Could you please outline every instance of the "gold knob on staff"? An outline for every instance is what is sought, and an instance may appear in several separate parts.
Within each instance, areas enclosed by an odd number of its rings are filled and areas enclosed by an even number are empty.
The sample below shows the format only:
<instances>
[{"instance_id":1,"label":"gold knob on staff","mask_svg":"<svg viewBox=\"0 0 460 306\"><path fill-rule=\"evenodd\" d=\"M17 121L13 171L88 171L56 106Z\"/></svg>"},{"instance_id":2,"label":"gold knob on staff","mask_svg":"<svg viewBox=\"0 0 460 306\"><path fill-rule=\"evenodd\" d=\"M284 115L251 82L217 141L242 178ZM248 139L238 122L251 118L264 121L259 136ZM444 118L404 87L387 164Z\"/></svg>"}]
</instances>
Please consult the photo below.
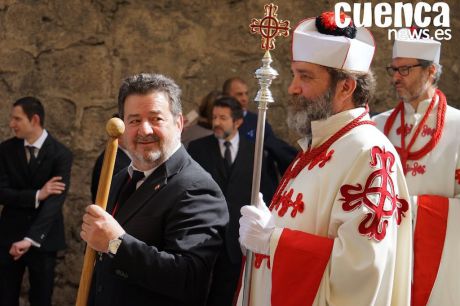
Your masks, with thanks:
<instances>
[{"instance_id":1,"label":"gold knob on staff","mask_svg":"<svg viewBox=\"0 0 460 306\"><path fill-rule=\"evenodd\" d=\"M118 118L111 118L106 125L106 131L109 137L106 148L96 197L95 204L99 206L105 210L107 205L114 167L118 146L118 139L123 133L125 129L123 121ZM87 304L96 255L96 251L86 245L86 249L83 264L82 272L76 302L76 306L86 306Z\"/></svg>"}]
</instances>

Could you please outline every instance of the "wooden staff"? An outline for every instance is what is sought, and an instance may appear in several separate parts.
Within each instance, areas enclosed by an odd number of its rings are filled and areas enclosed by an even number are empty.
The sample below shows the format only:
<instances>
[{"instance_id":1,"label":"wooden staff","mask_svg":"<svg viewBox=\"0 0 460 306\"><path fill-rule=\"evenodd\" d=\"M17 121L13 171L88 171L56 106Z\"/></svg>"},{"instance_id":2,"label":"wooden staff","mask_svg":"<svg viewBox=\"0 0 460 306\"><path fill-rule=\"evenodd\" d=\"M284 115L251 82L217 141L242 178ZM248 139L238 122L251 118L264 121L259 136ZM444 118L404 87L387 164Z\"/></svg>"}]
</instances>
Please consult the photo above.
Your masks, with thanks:
<instances>
[{"instance_id":1,"label":"wooden staff","mask_svg":"<svg viewBox=\"0 0 460 306\"><path fill-rule=\"evenodd\" d=\"M106 209L112 178L118 145L118 137L123 134L125 127L123 121L118 118L111 118L106 125L106 131L109 137L106 148L96 197L95 204L99 206L105 210ZM76 306L87 306L88 298L95 261L96 251L91 248L87 245L85 253L82 271L76 302Z\"/></svg>"}]
</instances>

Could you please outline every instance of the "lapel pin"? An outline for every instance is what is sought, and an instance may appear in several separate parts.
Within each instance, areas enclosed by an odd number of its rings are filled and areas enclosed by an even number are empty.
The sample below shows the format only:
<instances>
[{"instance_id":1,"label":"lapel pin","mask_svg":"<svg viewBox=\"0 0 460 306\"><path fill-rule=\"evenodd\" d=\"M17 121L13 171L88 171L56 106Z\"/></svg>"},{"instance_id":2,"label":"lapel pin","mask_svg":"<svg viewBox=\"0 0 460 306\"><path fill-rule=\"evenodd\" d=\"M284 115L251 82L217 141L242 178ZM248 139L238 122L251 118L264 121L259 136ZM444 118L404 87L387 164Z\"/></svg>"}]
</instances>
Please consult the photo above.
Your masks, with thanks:
<instances>
[{"instance_id":1,"label":"lapel pin","mask_svg":"<svg viewBox=\"0 0 460 306\"><path fill-rule=\"evenodd\" d=\"M158 184L154 186L154 190L156 191L159 190L160 186L160 184Z\"/></svg>"}]
</instances>

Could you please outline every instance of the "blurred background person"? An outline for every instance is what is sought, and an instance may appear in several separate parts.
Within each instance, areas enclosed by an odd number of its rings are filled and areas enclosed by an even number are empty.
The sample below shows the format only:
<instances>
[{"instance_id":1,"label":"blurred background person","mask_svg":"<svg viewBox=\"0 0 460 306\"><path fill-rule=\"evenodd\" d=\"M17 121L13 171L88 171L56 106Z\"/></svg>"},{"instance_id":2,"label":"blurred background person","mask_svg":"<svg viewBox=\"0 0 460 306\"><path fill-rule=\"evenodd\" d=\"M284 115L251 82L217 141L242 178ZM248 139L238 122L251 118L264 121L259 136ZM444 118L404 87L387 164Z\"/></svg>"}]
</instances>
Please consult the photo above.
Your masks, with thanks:
<instances>
[{"instance_id":1,"label":"blurred background person","mask_svg":"<svg viewBox=\"0 0 460 306\"><path fill-rule=\"evenodd\" d=\"M10 127L16 135L0 144L0 203L4 206L0 218L0 306L19 306L19 297L23 276L27 267L30 285L29 296L30 305L50 306L54 284L54 277L57 251L66 248L62 207L69 189L72 160L72 153L62 144L51 136L44 127L45 112L42 103L35 97L24 97L14 102L10 116Z\"/></svg>"},{"instance_id":2,"label":"blurred background person","mask_svg":"<svg viewBox=\"0 0 460 306\"><path fill-rule=\"evenodd\" d=\"M297 150L284 141L278 138L274 133L270 124L266 121L265 126L264 149L264 154L267 160L267 174L274 184L278 185L280 178L288 167L297 154ZM249 102L248 87L246 82L241 77L233 77L226 80L223 85L223 94L234 97L240 104L243 109L244 120L242 125L239 129L240 135L255 143L258 116L257 114L248 110Z\"/></svg>"},{"instance_id":3,"label":"blurred background person","mask_svg":"<svg viewBox=\"0 0 460 306\"><path fill-rule=\"evenodd\" d=\"M212 112L213 104L218 97L222 96L221 92L217 90L213 90L203 97L199 106L198 118L196 122L187 123L181 135L181 140L184 146L187 148L189 143L193 140L213 134L212 127Z\"/></svg>"},{"instance_id":4,"label":"blurred background person","mask_svg":"<svg viewBox=\"0 0 460 306\"><path fill-rule=\"evenodd\" d=\"M225 233L224 246L217 260L213 274L213 278L207 306L231 306L236 289L241 268L242 254L238 238L239 219L241 215L240 210L244 203L250 203L251 197L254 154L255 147L254 143L241 136L238 130L243 123L243 110L237 100L232 97L226 96L216 100L212 109L213 118L212 123L214 134L191 142L188 148L189 153L216 181L223 192L226 200L230 219ZM267 202L272 198L276 187L266 174L266 159L264 159L261 180L261 190Z\"/></svg>"}]
</instances>

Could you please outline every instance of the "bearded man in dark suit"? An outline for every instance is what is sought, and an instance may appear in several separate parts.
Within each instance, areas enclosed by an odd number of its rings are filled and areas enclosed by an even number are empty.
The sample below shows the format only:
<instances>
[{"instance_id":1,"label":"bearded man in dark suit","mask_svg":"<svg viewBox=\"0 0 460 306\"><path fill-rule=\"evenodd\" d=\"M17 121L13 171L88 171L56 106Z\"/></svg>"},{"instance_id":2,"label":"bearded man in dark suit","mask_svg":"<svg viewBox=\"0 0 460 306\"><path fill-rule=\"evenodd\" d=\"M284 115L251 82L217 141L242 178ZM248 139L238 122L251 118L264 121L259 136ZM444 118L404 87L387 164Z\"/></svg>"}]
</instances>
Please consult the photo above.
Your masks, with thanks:
<instances>
[{"instance_id":1,"label":"bearded man in dark suit","mask_svg":"<svg viewBox=\"0 0 460 306\"><path fill-rule=\"evenodd\" d=\"M19 304L19 294L23 276L26 266L28 270L30 286L29 299L31 305L51 305L51 301L54 283L54 270L56 262L56 252L65 248L65 243L62 207L69 187L72 159L72 154L67 148L51 136L44 128L45 113L41 102L33 97L25 97L16 101L13 105L10 117L10 127L16 135L0 144L0 203L3 207L0 218L0 306L15 306Z\"/></svg>"},{"instance_id":2,"label":"bearded man in dark suit","mask_svg":"<svg viewBox=\"0 0 460 306\"><path fill-rule=\"evenodd\" d=\"M267 161L267 176L272 180L272 184L277 186L286 169L288 168L291 162L297 156L297 149L293 147L281 139L276 136L271 126L267 121L265 124L264 147L264 155ZM239 128L240 135L252 142L255 142L258 117L258 114L248 110L249 106L249 101L248 86L246 82L239 77L233 77L226 80L223 85L223 94L228 95L236 99L242 107L244 120L242 125Z\"/></svg>"},{"instance_id":3,"label":"bearded man in dark suit","mask_svg":"<svg viewBox=\"0 0 460 306\"><path fill-rule=\"evenodd\" d=\"M243 122L243 109L235 98L226 96L214 101L212 125L214 134L191 142L188 148L190 154L204 169L208 171L221 188L227 201L230 219L225 236L225 246L222 250L217 261L213 277L208 306L231 306L237 285L241 267L242 253L238 240L239 219L241 215L240 210L245 202L250 202L251 198L253 167L255 145L240 134L239 129ZM267 162L263 157L261 183L261 188L265 201L269 203L275 191L276 187L266 174Z\"/></svg>"},{"instance_id":4,"label":"bearded man in dark suit","mask_svg":"<svg viewBox=\"0 0 460 306\"><path fill-rule=\"evenodd\" d=\"M120 115L125 122L124 142L132 160L132 164L117 174L113 180L107 208L107 212L95 205L88 206L83 221L81 236L93 249L100 252L94 270L88 305L101 306L135 305L190 306L201 306L206 304L212 270L222 244L225 227L228 221L228 213L223 195L216 183L188 154L180 142L183 120L180 98L180 89L172 79L158 74L140 74L125 79L121 86L118 98Z\"/></svg>"}]
</instances>

